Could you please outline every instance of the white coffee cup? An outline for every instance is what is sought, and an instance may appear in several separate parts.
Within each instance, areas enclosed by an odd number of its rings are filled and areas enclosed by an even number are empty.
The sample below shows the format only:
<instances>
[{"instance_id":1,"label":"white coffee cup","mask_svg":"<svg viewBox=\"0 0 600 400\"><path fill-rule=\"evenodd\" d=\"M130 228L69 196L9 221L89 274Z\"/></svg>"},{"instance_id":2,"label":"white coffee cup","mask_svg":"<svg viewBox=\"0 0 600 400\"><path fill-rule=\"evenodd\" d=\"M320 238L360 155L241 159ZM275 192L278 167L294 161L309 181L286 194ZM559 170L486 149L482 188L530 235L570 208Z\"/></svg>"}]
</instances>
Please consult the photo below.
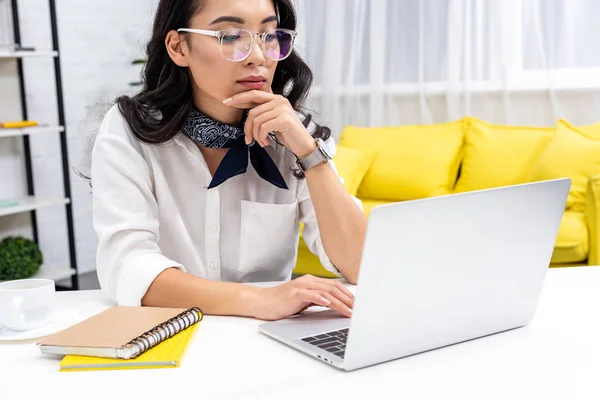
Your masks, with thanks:
<instances>
[{"instance_id":1,"label":"white coffee cup","mask_svg":"<svg viewBox=\"0 0 600 400\"><path fill-rule=\"evenodd\" d=\"M0 283L0 326L4 325L8 328L15 331L25 331L38 328L44 325L48 320L50 316L54 305L55 285L54 281L46 279L25 279L11 281Z\"/></svg>"}]
</instances>

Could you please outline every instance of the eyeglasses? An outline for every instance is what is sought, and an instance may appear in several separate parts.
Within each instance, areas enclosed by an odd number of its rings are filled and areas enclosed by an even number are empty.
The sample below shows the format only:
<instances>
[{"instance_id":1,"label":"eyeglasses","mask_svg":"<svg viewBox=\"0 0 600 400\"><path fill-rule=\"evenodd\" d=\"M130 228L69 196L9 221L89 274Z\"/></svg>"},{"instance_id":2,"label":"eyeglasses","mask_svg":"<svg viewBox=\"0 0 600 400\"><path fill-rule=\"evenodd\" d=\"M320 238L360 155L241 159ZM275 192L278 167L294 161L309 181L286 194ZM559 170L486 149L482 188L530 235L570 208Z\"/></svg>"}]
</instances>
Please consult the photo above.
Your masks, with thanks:
<instances>
[{"instance_id":1,"label":"eyeglasses","mask_svg":"<svg viewBox=\"0 0 600 400\"><path fill-rule=\"evenodd\" d=\"M263 54L276 61L281 61L287 58L293 52L293 47L297 32L285 29L276 29L262 33L257 33L246 30L238 29L230 29L217 31L183 28L179 28L177 32L186 32L215 37L219 39L221 55L227 60L237 62L242 61L249 57L254 47L256 38L258 36L262 45Z\"/></svg>"}]
</instances>

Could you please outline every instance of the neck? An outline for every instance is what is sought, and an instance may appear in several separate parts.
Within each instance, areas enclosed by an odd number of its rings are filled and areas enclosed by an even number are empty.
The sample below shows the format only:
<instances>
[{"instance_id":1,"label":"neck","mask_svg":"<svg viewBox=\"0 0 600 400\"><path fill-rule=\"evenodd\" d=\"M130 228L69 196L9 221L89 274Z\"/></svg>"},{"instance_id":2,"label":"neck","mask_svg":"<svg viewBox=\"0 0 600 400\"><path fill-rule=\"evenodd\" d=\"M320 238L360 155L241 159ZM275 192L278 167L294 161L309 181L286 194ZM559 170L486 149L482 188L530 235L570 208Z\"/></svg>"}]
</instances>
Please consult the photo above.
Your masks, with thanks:
<instances>
[{"instance_id":1,"label":"neck","mask_svg":"<svg viewBox=\"0 0 600 400\"><path fill-rule=\"evenodd\" d=\"M206 115L222 123L230 125L238 125L241 121L243 117L243 110L225 105L221 102L203 93L197 92L194 96L194 104L197 109Z\"/></svg>"}]
</instances>

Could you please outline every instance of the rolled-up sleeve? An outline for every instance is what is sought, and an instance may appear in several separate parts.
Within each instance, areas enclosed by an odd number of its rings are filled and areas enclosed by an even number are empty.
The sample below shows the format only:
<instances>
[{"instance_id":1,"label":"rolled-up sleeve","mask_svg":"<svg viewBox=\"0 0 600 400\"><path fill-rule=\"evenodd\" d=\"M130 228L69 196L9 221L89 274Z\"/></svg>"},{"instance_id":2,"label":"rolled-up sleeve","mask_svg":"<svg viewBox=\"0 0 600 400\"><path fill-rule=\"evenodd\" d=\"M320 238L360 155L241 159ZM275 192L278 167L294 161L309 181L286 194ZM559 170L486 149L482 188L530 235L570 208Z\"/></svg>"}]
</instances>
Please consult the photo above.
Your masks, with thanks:
<instances>
[{"instance_id":1,"label":"rolled-up sleeve","mask_svg":"<svg viewBox=\"0 0 600 400\"><path fill-rule=\"evenodd\" d=\"M93 201L93 225L99 240L96 259L98 276L101 287L118 305L141 306L141 300L156 277L166 269L174 267L186 271L182 265L162 255L159 246L159 229L157 201L154 195L151 171L142 154L141 144L129 133L129 129L118 108L114 107L107 114L102 123L92 151L91 177Z\"/></svg>"},{"instance_id":2,"label":"rolled-up sleeve","mask_svg":"<svg viewBox=\"0 0 600 400\"><path fill-rule=\"evenodd\" d=\"M332 262L326 253L321 238L317 218L311 198L306 179L304 179L299 183L298 194L298 200L300 215L300 220L304 225L302 236L309 250L318 257L324 268L342 278L342 275ZM335 153L333 139L329 139L328 144L330 147L330 153ZM351 196L358 207L362 210L362 202L354 196ZM337 175L337 170L333 161L329 162Z\"/></svg>"}]
</instances>

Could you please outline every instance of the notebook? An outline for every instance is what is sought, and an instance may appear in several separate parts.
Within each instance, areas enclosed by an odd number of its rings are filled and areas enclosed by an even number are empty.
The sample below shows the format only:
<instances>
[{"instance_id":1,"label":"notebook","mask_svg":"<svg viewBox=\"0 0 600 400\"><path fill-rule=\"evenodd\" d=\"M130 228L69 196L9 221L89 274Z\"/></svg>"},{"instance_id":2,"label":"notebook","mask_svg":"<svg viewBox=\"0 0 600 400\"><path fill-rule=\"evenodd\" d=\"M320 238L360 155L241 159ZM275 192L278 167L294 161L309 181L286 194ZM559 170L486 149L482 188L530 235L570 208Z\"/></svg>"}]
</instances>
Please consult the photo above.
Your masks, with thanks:
<instances>
[{"instance_id":1,"label":"notebook","mask_svg":"<svg viewBox=\"0 0 600 400\"><path fill-rule=\"evenodd\" d=\"M203 317L202 311L198 308L183 309L173 308L139 307L114 306L67 329L40 340L37 344L43 354L91 356L114 359L133 359L150 349L201 321Z\"/></svg>"},{"instance_id":2,"label":"notebook","mask_svg":"<svg viewBox=\"0 0 600 400\"><path fill-rule=\"evenodd\" d=\"M154 368L176 368L180 366L185 352L194 335L199 324L195 324L163 342L134 359L125 360L85 356L69 355L65 356L59 364L59 371L64 372L87 371L113 370L149 369Z\"/></svg>"}]
</instances>

